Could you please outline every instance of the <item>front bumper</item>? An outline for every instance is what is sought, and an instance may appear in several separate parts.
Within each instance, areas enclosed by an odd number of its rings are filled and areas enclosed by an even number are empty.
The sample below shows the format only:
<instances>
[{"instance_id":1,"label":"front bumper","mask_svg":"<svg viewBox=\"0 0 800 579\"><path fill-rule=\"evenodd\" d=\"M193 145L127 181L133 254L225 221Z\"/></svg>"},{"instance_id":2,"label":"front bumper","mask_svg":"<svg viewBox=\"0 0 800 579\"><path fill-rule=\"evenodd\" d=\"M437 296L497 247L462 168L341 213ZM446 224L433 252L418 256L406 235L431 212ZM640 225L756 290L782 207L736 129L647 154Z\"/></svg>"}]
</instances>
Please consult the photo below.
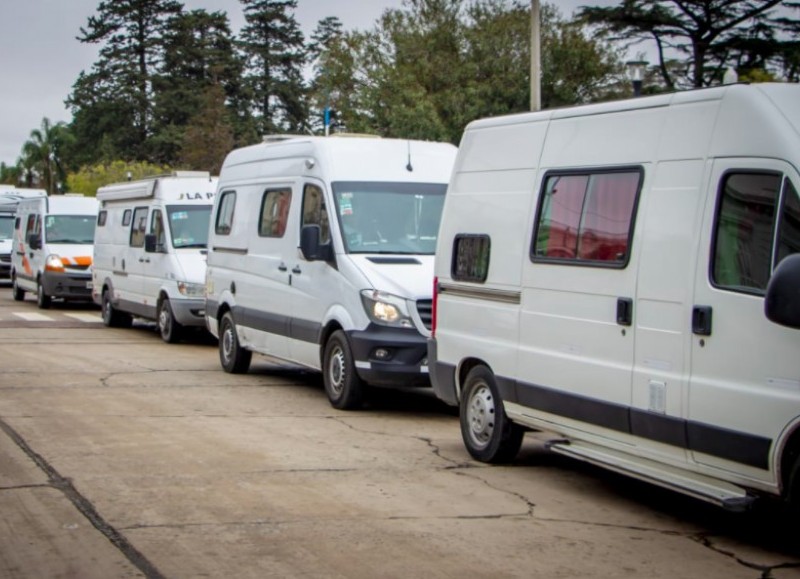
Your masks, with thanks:
<instances>
[{"instance_id":1,"label":"front bumper","mask_svg":"<svg viewBox=\"0 0 800 579\"><path fill-rule=\"evenodd\" d=\"M42 275L42 284L45 294L51 297L60 298L92 301L92 276L90 272L57 272L45 271Z\"/></svg>"},{"instance_id":2,"label":"front bumper","mask_svg":"<svg viewBox=\"0 0 800 579\"><path fill-rule=\"evenodd\" d=\"M429 386L426 339L415 330L392 328L370 324L365 330L348 332L351 347L358 375L363 381L376 386Z\"/></svg>"},{"instance_id":3,"label":"front bumper","mask_svg":"<svg viewBox=\"0 0 800 579\"><path fill-rule=\"evenodd\" d=\"M183 326L205 327L205 298L176 298L170 300L170 305L174 317L177 322Z\"/></svg>"}]
</instances>

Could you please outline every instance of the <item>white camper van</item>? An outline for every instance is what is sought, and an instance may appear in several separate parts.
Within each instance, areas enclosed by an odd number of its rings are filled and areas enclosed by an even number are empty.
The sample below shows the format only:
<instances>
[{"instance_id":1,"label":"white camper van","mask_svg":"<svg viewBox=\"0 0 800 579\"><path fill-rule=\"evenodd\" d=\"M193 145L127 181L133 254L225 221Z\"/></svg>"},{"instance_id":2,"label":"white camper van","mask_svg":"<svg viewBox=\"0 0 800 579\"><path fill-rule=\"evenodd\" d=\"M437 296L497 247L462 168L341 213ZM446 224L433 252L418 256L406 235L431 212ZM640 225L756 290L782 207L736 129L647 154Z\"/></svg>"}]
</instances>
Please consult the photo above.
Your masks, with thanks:
<instances>
[{"instance_id":1,"label":"white camper van","mask_svg":"<svg viewBox=\"0 0 800 579\"><path fill-rule=\"evenodd\" d=\"M49 308L52 297L68 300L91 300L91 281L92 247L98 207L97 199L68 194L63 196L41 197L32 197L20 200L17 207L12 253L11 273L14 300L22 301L26 292L35 292L39 308Z\"/></svg>"},{"instance_id":2,"label":"white camper van","mask_svg":"<svg viewBox=\"0 0 800 579\"><path fill-rule=\"evenodd\" d=\"M282 138L230 152L222 167L209 238L206 315L209 331L219 338L221 364L227 372L247 372L253 351L323 371L325 389L333 406L341 409L359 406L365 382L374 385L429 384L426 341L429 331L434 253L441 209L456 150L451 144L337 136Z\"/></svg>"},{"instance_id":3,"label":"white camper van","mask_svg":"<svg viewBox=\"0 0 800 579\"><path fill-rule=\"evenodd\" d=\"M800 85L737 85L477 121L466 127L444 209L437 251L434 337L429 344L432 381L438 397L460 408L462 438L472 457L489 462L514 458L526 428L554 432L552 450L733 508L746 506L754 494L772 494L800 500L800 95Z\"/></svg>"},{"instance_id":4,"label":"white camper van","mask_svg":"<svg viewBox=\"0 0 800 579\"><path fill-rule=\"evenodd\" d=\"M0 187L0 280L9 280L11 276L11 261L14 224L17 206L20 200L27 197L42 197L46 196L46 191L39 189L21 189L5 185Z\"/></svg>"},{"instance_id":5,"label":"white camper van","mask_svg":"<svg viewBox=\"0 0 800 579\"><path fill-rule=\"evenodd\" d=\"M102 307L103 321L108 326L130 326L133 316L156 320L161 337L165 342L176 342L181 339L185 326L205 327L204 302L206 251L210 214L218 179L206 172L179 171L170 175L110 185L98 189L97 198L101 203L94 249L93 300Z\"/></svg>"}]
</instances>

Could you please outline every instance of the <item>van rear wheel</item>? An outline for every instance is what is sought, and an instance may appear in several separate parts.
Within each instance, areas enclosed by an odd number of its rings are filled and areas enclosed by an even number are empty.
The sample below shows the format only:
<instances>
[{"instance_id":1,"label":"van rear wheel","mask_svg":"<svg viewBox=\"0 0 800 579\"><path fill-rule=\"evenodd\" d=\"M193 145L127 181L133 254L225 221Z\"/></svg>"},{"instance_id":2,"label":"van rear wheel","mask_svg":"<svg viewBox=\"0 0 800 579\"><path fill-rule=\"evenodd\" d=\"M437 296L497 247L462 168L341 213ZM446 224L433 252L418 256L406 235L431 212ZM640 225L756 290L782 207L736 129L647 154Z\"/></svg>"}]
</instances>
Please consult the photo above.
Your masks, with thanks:
<instances>
[{"instance_id":1,"label":"van rear wheel","mask_svg":"<svg viewBox=\"0 0 800 579\"><path fill-rule=\"evenodd\" d=\"M41 309L46 309L50 308L51 304L51 296L47 295L41 282L41 279L37 283L37 306Z\"/></svg>"},{"instance_id":2,"label":"van rear wheel","mask_svg":"<svg viewBox=\"0 0 800 579\"><path fill-rule=\"evenodd\" d=\"M479 461L491 463L508 462L515 458L520 448L525 431L522 427L512 422L506 415L493 373L484 366L477 366L468 372L460 404L460 421L462 436L466 447L471 456Z\"/></svg>"},{"instance_id":3,"label":"van rear wheel","mask_svg":"<svg viewBox=\"0 0 800 579\"><path fill-rule=\"evenodd\" d=\"M345 333L341 330L337 330L331 335L326 344L323 356L323 380L326 393L332 406L337 409L348 410L356 409L361 407L365 387L363 382L357 374L350 346Z\"/></svg>"},{"instance_id":4,"label":"van rear wheel","mask_svg":"<svg viewBox=\"0 0 800 579\"><path fill-rule=\"evenodd\" d=\"M130 327L132 324L132 317L126 313L118 311L114 308L111 302L110 291L106 289L102 292L101 303L101 312L104 325L108 327Z\"/></svg>"},{"instance_id":5,"label":"van rear wheel","mask_svg":"<svg viewBox=\"0 0 800 579\"><path fill-rule=\"evenodd\" d=\"M219 352L221 365L226 372L236 374L248 372L252 357L252 352L241 347L239 342L234 320L231 312L226 312L223 316L220 323L219 340Z\"/></svg>"},{"instance_id":6,"label":"van rear wheel","mask_svg":"<svg viewBox=\"0 0 800 579\"><path fill-rule=\"evenodd\" d=\"M15 301L24 301L26 291L19 287L15 276L12 282L12 296Z\"/></svg>"},{"instance_id":7,"label":"van rear wheel","mask_svg":"<svg viewBox=\"0 0 800 579\"><path fill-rule=\"evenodd\" d=\"M175 318L168 298L164 298L159 304L157 322L159 332L163 341L169 343L178 343L182 337L183 331L183 327Z\"/></svg>"}]
</instances>

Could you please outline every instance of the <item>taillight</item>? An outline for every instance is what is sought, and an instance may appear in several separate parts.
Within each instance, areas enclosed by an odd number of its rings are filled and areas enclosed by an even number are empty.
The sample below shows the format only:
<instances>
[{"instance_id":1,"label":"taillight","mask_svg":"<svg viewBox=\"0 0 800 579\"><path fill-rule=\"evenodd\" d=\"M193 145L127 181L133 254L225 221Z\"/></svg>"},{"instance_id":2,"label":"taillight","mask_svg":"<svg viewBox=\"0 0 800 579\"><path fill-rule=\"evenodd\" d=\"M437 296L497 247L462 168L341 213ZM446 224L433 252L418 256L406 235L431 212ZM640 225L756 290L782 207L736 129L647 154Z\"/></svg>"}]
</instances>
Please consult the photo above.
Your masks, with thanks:
<instances>
[{"instance_id":1,"label":"taillight","mask_svg":"<svg viewBox=\"0 0 800 579\"><path fill-rule=\"evenodd\" d=\"M432 314L431 325L431 336L435 339L435 335L437 323L437 312L438 290L438 277L434 277L433 290L432 309L431 316Z\"/></svg>"}]
</instances>

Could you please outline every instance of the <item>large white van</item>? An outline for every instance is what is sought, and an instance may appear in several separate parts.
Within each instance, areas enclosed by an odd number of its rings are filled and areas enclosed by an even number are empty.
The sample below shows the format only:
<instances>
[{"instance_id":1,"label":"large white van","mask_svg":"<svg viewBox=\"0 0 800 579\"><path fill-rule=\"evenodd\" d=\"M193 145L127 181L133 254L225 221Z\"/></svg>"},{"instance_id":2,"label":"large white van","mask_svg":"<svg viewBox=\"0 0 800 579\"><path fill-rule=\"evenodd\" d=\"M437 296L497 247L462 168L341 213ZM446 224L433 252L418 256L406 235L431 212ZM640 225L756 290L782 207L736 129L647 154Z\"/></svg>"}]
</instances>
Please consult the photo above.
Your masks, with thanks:
<instances>
[{"instance_id":1,"label":"large white van","mask_svg":"<svg viewBox=\"0 0 800 579\"><path fill-rule=\"evenodd\" d=\"M206 312L208 328L219 340L221 365L227 372L247 372L253 351L323 371L325 389L334 408L356 408L361 402L364 385L429 385L426 338L429 334L433 276L433 259L441 210L456 150L451 144L339 136L279 138L231 152L222 167L209 238Z\"/></svg>"},{"instance_id":2,"label":"large white van","mask_svg":"<svg viewBox=\"0 0 800 579\"><path fill-rule=\"evenodd\" d=\"M46 197L46 191L39 189L22 189L0 184L0 280L8 280L11 276L11 261L14 224L17 206L20 200L27 197Z\"/></svg>"},{"instance_id":3,"label":"large white van","mask_svg":"<svg viewBox=\"0 0 800 579\"><path fill-rule=\"evenodd\" d=\"M91 281L92 247L99 203L94 198L68 194L61 196L21 198L17 207L12 253L11 274L14 300L22 301L26 292L35 292L39 308L50 308L52 297L68 300L91 300Z\"/></svg>"},{"instance_id":4,"label":"large white van","mask_svg":"<svg viewBox=\"0 0 800 579\"><path fill-rule=\"evenodd\" d=\"M786 84L738 85L476 121L465 129L443 213L436 259L435 337L429 344L432 379L438 397L460 408L462 437L471 456L483 461L509 460L517 453L525 428L556 433L551 449L732 508L743 507L758 493L800 499L800 183L800 86Z\"/></svg>"},{"instance_id":5,"label":"large white van","mask_svg":"<svg viewBox=\"0 0 800 579\"><path fill-rule=\"evenodd\" d=\"M101 203L94 249L93 298L102 308L103 321L108 326L130 326L133 317L156 320L159 332L164 342L180 341L186 327L205 327L204 302L206 248L211 210L218 180L207 172L179 171L169 175L109 185L98 189L97 198Z\"/></svg>"}]
</instances>

